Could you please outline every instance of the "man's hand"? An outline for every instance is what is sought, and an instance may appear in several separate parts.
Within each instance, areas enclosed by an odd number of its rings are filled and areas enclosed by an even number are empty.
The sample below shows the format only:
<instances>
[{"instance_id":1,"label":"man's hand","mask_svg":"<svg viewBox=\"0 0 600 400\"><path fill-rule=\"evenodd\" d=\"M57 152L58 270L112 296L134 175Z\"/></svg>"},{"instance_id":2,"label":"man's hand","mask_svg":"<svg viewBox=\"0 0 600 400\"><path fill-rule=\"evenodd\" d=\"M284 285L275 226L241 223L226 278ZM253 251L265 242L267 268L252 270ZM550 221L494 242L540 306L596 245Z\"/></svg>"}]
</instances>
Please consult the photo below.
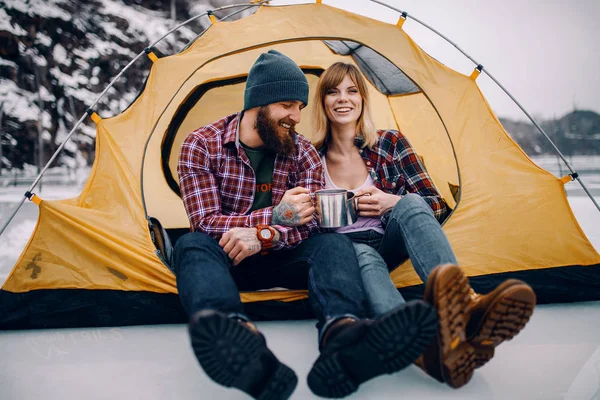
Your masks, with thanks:
<instances>
[{"instance_id":1,"label":"man's hand","mask_svg":"<svg viewBox=\"0 0 600 400\"><path fill-rule=\"evenodd\" d=\"M369 217L376 217L380 216L390 209L392 209L401 198L401 196L386 193L380 190L376 186L372 186L359 191L354 196L359 196L364 194L368 194L357 199L358 203L358 209L360 216Z\"/></svg>"},{"instance_id":2,"label":"man's hand","mask_svg":"<svg viewBox=\"0 0 600 400\"><path fill-rule=\"evenodd\" d=\"M303 187L296 187L286 191L280 203L273 208L272 221L272 225L295 226L300 226L306 224L312 220L315 209L309 190Z\"/></svg>"},{"instance_id":3,"label":"man's hand","mask_svg":"<svg viewBox=\"0 0 600 400\"><path fill-rule=\"evenodd\" d=\"M257 228L232 228L221 237L219 244L227 254L232 261L233 266L237 266L244 259L257 253L262 249L262 245L257 236Z\"/></svg>"}]
</instances>

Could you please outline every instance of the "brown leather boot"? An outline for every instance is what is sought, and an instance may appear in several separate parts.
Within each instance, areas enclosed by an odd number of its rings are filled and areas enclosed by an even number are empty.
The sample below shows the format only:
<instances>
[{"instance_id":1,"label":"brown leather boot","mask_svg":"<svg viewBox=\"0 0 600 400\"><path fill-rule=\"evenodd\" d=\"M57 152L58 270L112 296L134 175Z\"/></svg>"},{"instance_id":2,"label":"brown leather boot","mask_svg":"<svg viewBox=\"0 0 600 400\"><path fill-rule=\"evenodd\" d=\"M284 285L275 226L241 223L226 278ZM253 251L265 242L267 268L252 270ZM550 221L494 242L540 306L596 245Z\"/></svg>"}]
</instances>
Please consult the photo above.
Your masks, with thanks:
<instances>
[{"instance_id":1,"label":"brown leather boot","mask_svg":"<svg viewBox=\"0 0 600 400\"><path fill-rule=\"evenodd\" d=\"M469 312L471 303L470 294L471 289L467 278L458 266L449 264L437 266L427 279L424 299L436 309L439 320L439 328L437 336L424 353L415 363L428 374L441 382L455 388L461 387L471 380L475 366L475 348L467 341L466 328L469 321Z\"/></svg>"},{"instance_id":2,"label":"brown leather boot","mask_svg":"<svg viewBox=\"0 0 600 400\"><path fill-rule=\"evenodd\" d=\"M470 320L467 326L466 333L468 341L475 349L475 367L479 368L489 361L493 357L496 347L506 340L510 340L523 329L533 312L536 302L536 295L529 285L519 280L510 279L505 281L487 295L480 295L471 290Z\"/></svg>"}]
</instances>

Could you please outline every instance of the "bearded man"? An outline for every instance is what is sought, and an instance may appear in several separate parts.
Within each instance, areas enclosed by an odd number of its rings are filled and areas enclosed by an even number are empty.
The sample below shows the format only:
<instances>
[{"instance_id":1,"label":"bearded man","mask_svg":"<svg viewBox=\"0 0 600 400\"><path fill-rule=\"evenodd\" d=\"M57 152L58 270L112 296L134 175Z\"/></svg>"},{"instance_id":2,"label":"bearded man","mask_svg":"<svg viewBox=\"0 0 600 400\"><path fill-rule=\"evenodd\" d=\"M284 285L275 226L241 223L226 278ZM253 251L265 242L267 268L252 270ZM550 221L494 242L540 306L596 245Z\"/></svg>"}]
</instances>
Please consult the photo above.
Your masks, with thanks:
<instances>
[{"instance_id":1,"label":"bearded man","mask_svg":"<svg viewBox=\"0 0 600 400\"><path fill-rule=\"evenodd\" d=\"M423 350L435 333L436 323L435 312L423 302L406 309L395 310L375 320L367 320L368 306L363 292L358 264L351 241L343 235L334 233L317 234L312 195L324 186L323 168L318 153L309 141L294 131L302 110L307 105L309 87L305 75L293 61L281 53L272 50L261 55L250 70L246 85L243 111L223 118L191 133L182 144L178 167L182 198L189 218L192 232L177 240L174 253L174 271L181 302L190 319L189 332L195 355L207 375L224 386L237 388L258 399L288 399L297 384L296 374L276 358L266 345L266 341L245 313L239 292L279 287L307 290L311 308L318 320L320 356L313 367L314 373L332 396L355 391L362 382L381 374L395 372L412 362Z\"/></svg>"}]
</instances>

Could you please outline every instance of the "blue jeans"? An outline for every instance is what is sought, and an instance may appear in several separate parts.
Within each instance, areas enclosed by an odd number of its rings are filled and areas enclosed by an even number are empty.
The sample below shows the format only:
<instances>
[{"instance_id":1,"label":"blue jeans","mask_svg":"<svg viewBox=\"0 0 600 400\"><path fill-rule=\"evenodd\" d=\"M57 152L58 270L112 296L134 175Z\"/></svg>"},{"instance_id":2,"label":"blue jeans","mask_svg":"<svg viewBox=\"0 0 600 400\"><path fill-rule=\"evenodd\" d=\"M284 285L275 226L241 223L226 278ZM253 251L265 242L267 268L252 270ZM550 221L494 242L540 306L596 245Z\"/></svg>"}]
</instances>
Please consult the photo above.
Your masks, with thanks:
<instances>
[{"instance_id":1,"label":"blue jeans","mask_svg":"<svg viewBox=\"0 0 600 400\"><path fill-rule=\"evenodd\" d=\"M409 257L416 271L424 284L435 267L441 264L447 263L458 264L448 240L429 205L419 195L411 193L403 197L390 212L388 222L383 235L371 230L345 234L352 239L358 259L364 289L369 302L371 313L375 315L380 315L387 312L405 302L390 278L389 271L397 266Z\"/></svg>"},{"instance_id":2,"label":"blue jeans","mask_svg":"<svg viewBox=\"0 0 600 400\"><path fill-rule=\"evenodd\" d=\"M360 272L350 239L341 234L329 233L315 235L304 241L293 249L273 251L264 256L257 254L249 257L233 268L229 258L216 240L205 234L195 232L186 234L177 241L174 252L174 270L180 299L184 309L189 316L202 309L214 309L229 315L247 319L240 297L239 292L281 287L295 290L308 289L308 296L312 309L318 320L317 326L321 332L332 322L339 318L347 316L358 318L368 317L368 305L362 287Z\"/></svg>"}]
</instances>

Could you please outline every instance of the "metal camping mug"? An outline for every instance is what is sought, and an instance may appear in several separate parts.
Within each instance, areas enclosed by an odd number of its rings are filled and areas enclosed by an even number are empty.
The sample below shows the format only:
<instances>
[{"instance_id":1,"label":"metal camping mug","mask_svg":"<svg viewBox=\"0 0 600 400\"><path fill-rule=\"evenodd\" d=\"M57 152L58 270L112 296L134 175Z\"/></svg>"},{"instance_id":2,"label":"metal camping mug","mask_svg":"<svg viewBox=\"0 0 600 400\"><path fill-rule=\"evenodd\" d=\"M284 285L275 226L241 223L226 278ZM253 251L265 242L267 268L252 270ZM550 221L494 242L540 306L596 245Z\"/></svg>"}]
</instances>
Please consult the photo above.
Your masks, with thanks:
<instances>
[{"instance_id":1,"label":"metal camping mug","mask_svg":"<svg viewBox=\"0 0 600 400\"><path fill-rule=\"evenodd\" d=\"M323 189L315 192L316 214L319 226L323 228L337 228L350 225L356 222L358 217L358 196L355 196L354 193L344 189ZM369 195L367 193L362 195Z\"/></svg>"}]
</instances>

